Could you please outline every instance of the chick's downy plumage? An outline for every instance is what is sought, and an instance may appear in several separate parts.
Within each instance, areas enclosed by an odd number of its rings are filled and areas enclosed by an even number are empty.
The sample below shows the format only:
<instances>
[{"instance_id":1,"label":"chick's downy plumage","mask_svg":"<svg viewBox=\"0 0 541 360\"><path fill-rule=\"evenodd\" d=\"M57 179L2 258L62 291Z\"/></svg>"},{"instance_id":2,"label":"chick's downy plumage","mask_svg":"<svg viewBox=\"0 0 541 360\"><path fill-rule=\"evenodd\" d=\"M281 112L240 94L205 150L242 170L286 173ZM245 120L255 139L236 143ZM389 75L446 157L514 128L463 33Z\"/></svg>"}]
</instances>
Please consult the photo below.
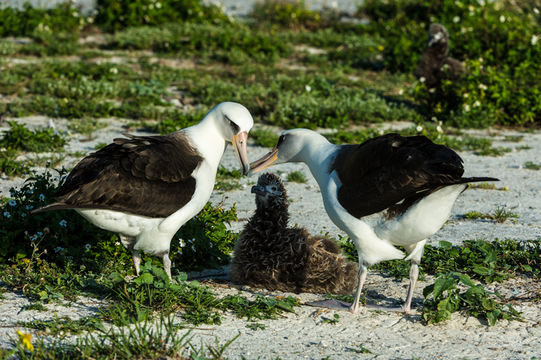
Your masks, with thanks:
<instances>
[{"instance_id":1,"label":"chick's downy plumage","mask_svg":"<svg viewBox=\"0 0 541 360\"><path fill-rule=\"evenodd\" d=\"M260 176L257 185L251 188L256 195L256 211L247 224L236 245L230 273L231 279L236 283L274 290L296 292L347 294L352 292L356 284L357 265L347 261L342 255L339 247L334 240L323 237L313 236L304 228L288 228L289 219L287 193L280 178L273 174L267 173Z\"/></svg>"},{"instance_id":2,"label":"chick's downy plumage","mask_svg":"<svg viewBox=\"0 0 541 360\"><path fill-rule=\"evenodd\" d=\"M442 81L446 79L454 81L459 79L464 71L464 67L462 63L448 55L449 47L449 33L443 25L435 23L430 25L427 46L414 74L425 83L428 88L439 87Z\"/></svg>"}]
</instances>

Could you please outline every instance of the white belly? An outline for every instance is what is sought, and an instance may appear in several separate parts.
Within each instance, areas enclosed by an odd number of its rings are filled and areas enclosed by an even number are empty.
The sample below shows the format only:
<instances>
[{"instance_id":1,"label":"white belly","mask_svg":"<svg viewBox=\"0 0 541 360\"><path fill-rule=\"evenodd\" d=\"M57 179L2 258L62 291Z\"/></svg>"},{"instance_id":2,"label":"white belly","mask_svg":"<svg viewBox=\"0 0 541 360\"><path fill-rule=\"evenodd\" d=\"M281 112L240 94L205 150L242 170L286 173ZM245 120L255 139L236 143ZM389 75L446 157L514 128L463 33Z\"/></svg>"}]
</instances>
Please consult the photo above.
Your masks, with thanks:
<instances>
[{"instance_id":1,"label":"white belly","mask_svg":"<svg viewBox=\"0 0 541 360\"><path fill-rule=\"evenodd\" d=\"M143 232L156 228L163 218L153 218L142 216L129 214L125 214L121 212L111 210L91 209L77 209L76 211L94 225L108 231L116 232L131 237L135 237Z\"/></svg>"},{"instance_id":2,"label":"white belly","mask_svg":"<svg viewBox=\"0 0 541 360\"><path fill-rule=\"evenodd\" d=\"M412 206L403 214L394 219L388 220L381 220L375 229L376 235L382 239L387 240L396 245L412 245L427 238L437 232L448 219L453 205L460 193L466 188L467 184L459 184L445 187L427 196L416 203Z\"/></svg>"},{"instance_id":3,"label":"white belly","mask_svg":"<svg viewBox=\"0 0 541 360\"><path fill-rule=\"evenodd\" d=\"M144 216L129 214L111 210L87 209L76 209L79 213L94 225L106 230L119 233L123 235L135 238L134 249L143 251L150 254L157 255L161 255L169 251L171 239L180 228L185 223L202 210L209 198L213 188L216 171L216 167L211 166L207 162L203 162L192 174L196 179L196 189L190 201L177 211L166 218L152 218Z\"/></svg>"}]
</instances>

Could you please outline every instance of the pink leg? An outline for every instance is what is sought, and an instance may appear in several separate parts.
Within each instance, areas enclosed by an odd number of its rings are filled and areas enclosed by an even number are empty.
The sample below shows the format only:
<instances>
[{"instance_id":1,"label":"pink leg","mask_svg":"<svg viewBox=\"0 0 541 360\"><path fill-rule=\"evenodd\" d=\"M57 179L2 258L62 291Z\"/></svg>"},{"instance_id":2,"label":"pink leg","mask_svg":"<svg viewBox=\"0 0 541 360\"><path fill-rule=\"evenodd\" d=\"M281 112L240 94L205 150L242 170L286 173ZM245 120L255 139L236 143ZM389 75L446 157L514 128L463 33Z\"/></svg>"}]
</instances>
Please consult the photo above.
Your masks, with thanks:
<instances>
[{"instance_id":1,"label":"pink leg","mask_svg":"<svg viewBox=\"0 0 541 360\"><path fill-rule=\"evenodd\" d=\"M354 314L358 313L359 309L359 305L361 292L367 275L367 268L364 264L360 264L359 266L358 281L358 285L357 287L354 301L349 310Z\"/></svg>"}]
</instances>

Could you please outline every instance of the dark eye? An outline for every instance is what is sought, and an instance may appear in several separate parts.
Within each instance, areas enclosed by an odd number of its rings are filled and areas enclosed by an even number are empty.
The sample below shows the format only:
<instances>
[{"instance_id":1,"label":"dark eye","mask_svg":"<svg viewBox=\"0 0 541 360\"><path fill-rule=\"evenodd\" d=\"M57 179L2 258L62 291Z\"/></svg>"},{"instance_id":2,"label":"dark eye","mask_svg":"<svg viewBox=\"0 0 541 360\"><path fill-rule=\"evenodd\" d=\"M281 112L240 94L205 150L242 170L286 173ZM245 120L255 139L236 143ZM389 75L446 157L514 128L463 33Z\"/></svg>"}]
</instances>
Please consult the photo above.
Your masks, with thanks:
<instances>
[{"instance_id":1,"label":"dark eye","mask_svg":"<svg viewBox=\"0 0 541 360\"><path fill-rule=\"evenodd\" d=\"M235 123L226 115L224 115L225 119L229 121L229 125L231 128L234 134L236 134L240 131L240 127Z\"/></svg>"},{"instance_id":2,"label":"dark eye","mask_svg":"<svg viewBox=\"0 0 541 360\"><path fill-rule=\"evenodd\" d=\"M285 139L285 135L281 135L279 138L276 146L279 146Z\"/></svg>"},{"instance_id":3,"label":"dark eye","mask_svg":"<svg viewBox=\"0 0 541 360\"><path fill-rule=\"evenodd\" d=\"M272 187L271 188L272 191L276 191L278 189L274 186Z\"/></svg>"}]
</instances>

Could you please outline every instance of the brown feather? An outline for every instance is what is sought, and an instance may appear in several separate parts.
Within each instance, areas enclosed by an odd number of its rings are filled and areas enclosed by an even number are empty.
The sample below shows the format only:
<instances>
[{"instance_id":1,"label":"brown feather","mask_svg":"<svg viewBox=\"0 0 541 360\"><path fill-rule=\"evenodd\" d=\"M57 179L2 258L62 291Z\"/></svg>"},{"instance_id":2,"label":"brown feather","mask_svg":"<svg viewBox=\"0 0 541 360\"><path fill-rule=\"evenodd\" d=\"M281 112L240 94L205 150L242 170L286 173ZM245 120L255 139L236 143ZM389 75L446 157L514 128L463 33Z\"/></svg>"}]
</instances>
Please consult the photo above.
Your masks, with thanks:
<instances>
[{"instance_id":1,"label":"brown feather","mask_svg":"<svg viewBox=\"0 0 541 360\"><path fill-rule=\"evenodd\" d=\"M462 159L452 150L442 145L435 144L424 136L403 137L397 134L387 134L369 140L359 145L348 145L342 146L329 171L336 170L342 184L338 191L338 199L341 205L352 215L358 218L389 209L389 216L395 216L403 212L421 198L437 190L443 186L476 181L497 180L492 178L461 178L464 171Z\"/></svg>"},{"instance_id":2,"label":"brown feather","mask_svg":"<svg viewBox=\"0 0 541 360\"><path fill-rule=\"evenodd\" d=\"M176 133L164 136L137 136L127 135L129 138L116 138L112 143L100 150L87 156L76 165L55 195L57 202L36 211L59 209L101 209L114 210L149 217L167 217L190 201L195 190L196 183L191 174L203 159L183 133Z\"/></svg>"}]
</instances>

